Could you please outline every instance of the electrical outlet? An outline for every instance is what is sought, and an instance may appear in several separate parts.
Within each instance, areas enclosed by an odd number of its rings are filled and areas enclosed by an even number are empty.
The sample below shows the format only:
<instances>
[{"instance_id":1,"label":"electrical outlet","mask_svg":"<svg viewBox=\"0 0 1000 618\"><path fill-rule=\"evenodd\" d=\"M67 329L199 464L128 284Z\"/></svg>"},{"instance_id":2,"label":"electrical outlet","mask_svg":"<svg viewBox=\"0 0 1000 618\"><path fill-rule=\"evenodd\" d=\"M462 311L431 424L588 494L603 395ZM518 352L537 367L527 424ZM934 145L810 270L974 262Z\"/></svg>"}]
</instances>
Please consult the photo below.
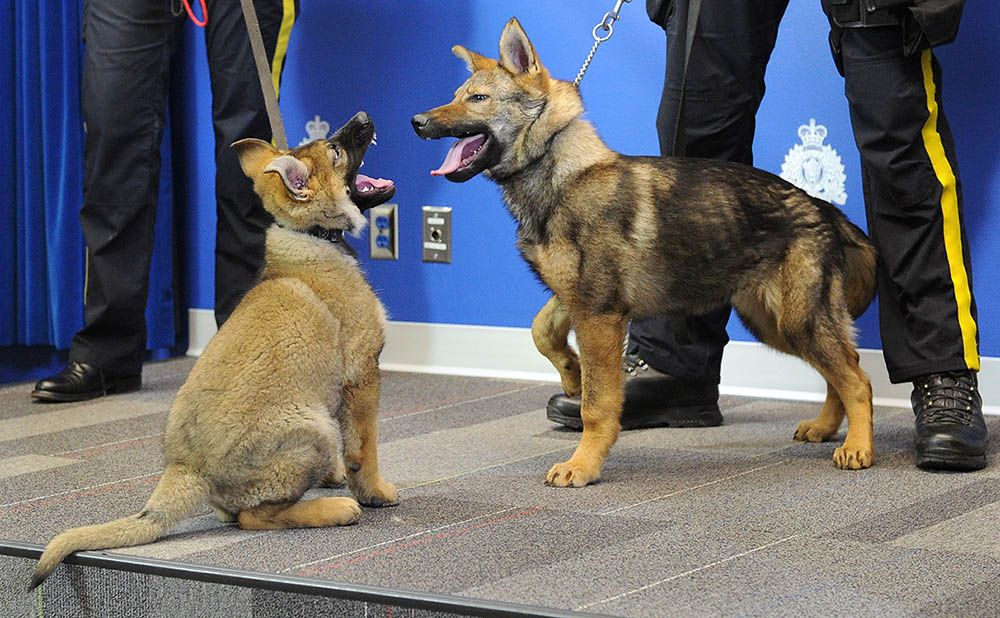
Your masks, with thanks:
<instances>
[{"instance_id":1,"label":"electrical outlet","mask_svg":"<svg viewBox=\"0 0 1000 618\"><path fill-rule=\"evenodd\" d=\"M448 207L442 207L424 206L422 210L423 224L422 242L423 250L423 262L434 262L451 263L452 232L451 219L452 208Z\"/></svg>"},{"instance_id":2,"label":"electrical outlet","mask_svg":"<svg viewBox=\"0 0 1000 618\"><path fill-rule=\"evenodd\" d=\"M398 260L398 217L396 204L383 204L369 209L370 225L370 255L372 259Z\"/></svg>"}]
</instances>

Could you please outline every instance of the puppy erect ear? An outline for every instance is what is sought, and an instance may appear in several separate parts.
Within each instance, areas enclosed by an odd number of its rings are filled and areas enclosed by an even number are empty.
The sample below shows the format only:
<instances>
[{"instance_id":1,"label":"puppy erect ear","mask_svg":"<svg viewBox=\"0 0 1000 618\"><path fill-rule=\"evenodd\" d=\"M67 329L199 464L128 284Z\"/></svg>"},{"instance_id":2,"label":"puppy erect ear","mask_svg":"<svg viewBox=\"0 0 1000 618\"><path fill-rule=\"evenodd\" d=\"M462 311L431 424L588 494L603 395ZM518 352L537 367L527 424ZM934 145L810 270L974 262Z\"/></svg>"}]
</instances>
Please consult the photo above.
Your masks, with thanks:
<instances>
[{"instance_id":1,"label":"puppy erect ear","mask_svg":"<svg viewBox=\"0 0 1000 618\"><path fill-rule=\"evenodd\" d=\"M452 49L453 54L464 61L471 74L481 70L488 70L497 67L498 63L495 59L488 58L470 50L460 45L454 45Z\"/></svg>"},{"instance_id":2,"label":"puppy erect ear","mask_svg":"<svg viewBox=\"0 0 1000 618\"><path fill-rule=\"evenodd\" d=\"M294 199L300 201L306 201L314 194L307 186L310 173L308 166L300 160L290 155L282 155L275 158L263 168L263 172L275 172L280 176L290 196Z\"/></svg>"},{"instance_id":3,"label":"puppy erect ear","mask_svg":"<svg viewBox=\"0 0 1000 618\"><path fill-rule=\"evenodd\" d=\"M230 146L236 151L239 158L240 164L245 174L252 179L254 174L260 172L262 167L272 159L280 154L278 150L270 143L259 139L251 138L245 138L235 142Z\"/></svg>"},{"instance_id":4,"label":"puppy erect ear","mask_svg":"<svg viewBox=\"0 0 1000 618\"><path fill-rule=\"evenodd\" d=\"M539 74L542 70L535 49L517 19L512 17L503 30L500 40L500 65L510 72L516 75L523 74Z\"/></svg>"},{"instance_id":5,"label":"puppy erect ear","mask_svg":"<svg viewBox=\"0 0 1000 618\"><path fill-rule=\"evenodd\" d=\"M251 138L246 138L233 143L232 147L237 151L242 169L247 176L256 182L259 175L268 172L273 172L279 175L291 197L299 201L307 201L312 195L312 191L307 188L310 171L306 164L290 155L284 155L270 143L259 139Z\"/></svg>"}]
</instances>

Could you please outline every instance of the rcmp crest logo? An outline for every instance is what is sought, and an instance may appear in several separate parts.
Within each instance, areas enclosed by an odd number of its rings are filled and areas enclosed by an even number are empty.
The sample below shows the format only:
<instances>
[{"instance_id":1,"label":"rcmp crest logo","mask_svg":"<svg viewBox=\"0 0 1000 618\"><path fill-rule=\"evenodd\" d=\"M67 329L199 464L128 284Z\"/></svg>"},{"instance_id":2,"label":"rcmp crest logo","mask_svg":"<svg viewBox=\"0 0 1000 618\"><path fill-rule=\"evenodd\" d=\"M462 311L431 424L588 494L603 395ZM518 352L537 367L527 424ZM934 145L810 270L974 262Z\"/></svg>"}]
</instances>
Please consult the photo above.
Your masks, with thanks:
<instances>
[{"instance_id":1,"label":"rcmp crest logo","mask_svg":"<svg viewBox=\"0 0 1000 618\"><path fill-rule=\"evenodd\" d=\"M845 179L844 166L838 153L829 145L823 143L829 133L824 125L817 125L814 119L810 119L809 124L799 126L798 134L802 142L793 146L786 155L779 176L807 192L811 196L842 206L846 203Z\"/></svg>"},{"instance_id":2,"label":"rcmp crest logo","mask_svg":"<svg viewBox=\"0 0 1000 618\"><path fill-rule=\"evenodd\" d=\"M307 137L305 137L300 141L299 146L318 140L327 138L330 131L330 127L329 123L321 119L320 115L316 115L313 120L306 123L305 128L307 133Z\"/></svg>"}]
</instances>

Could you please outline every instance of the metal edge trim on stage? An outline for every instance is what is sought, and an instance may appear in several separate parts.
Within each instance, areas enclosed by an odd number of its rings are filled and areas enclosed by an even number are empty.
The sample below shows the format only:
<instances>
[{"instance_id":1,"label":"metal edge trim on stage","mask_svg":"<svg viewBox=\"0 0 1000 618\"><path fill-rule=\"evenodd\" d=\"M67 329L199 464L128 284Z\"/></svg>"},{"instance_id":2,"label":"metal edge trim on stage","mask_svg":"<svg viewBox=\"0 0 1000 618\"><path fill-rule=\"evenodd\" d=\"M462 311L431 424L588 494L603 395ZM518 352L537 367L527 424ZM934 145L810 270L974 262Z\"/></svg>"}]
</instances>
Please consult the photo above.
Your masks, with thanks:
<instances>
[{"instance_id":1,"label":"metal edge trim on stage","mask_svg":"<svg viewBox=\"0 0 1000 618\"><path fill-rule=\"evenodd\" d=\"M596 618L600 615L480 599L384 588L208 566L191 564L95 551L85 551L73 554L65 559L67 564L196 581L318 596L424 610L457 613L485 618ZM44 546L30 543L0 540L0 555L38 560Z\"/></svg>"}]
</instances>

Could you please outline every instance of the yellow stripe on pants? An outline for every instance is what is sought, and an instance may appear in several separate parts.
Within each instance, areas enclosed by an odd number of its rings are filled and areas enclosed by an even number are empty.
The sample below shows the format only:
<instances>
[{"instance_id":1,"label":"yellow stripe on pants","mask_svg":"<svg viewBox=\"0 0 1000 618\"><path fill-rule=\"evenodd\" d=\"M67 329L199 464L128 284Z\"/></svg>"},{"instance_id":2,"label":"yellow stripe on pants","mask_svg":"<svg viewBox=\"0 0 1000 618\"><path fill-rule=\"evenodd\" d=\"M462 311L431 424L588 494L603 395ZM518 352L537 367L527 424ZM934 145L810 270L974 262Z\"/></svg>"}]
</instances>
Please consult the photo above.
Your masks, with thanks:
<instances>
[{"instance_id":1,"label":"yellow stripe on pants","mask_svg":"<svg viewBox=\"0 0 1000 618\"><path fill-rule=\"evenodd\" d=\"M87 296L89 287L90 271L89 249L85 247L85 277L83 291L83 298L84 306L86 306Z\"/></svg>"},{"instance_id":2,"label":"yellow stripe on pants","mask_svg":"<svg viewBox=\"0 0 1000 618\"><path fill-rule=\"evenodd\" d=\"M292 28L296 18L295 11L295 0L284 0L283 7L283 15L271 68L272 80L276 96L280 93L280 81L282 68L288 47Z\"/></svg>"},{"instance_id":3,"label":"yellow stripe on pants","mask_svg":"<svg viewBox=\"0 0 1000 618\"><path fill-rule=\"evenodd\" d=\"M938 105L936 101L936 86L933 73L931 49L926 49L922 54L921 61L924 85L927 99L928 117L922 129L924 146L938 180L942 186L941 207L943 218L943 232L945 248L956 301L958 319L962 337L965 362L969 370L979 370L980 363L976 340L977 326L971 312L972 297L964 261L958 204L957 181L945 151L938 128Z\"/></svg>"}]
</instances>

